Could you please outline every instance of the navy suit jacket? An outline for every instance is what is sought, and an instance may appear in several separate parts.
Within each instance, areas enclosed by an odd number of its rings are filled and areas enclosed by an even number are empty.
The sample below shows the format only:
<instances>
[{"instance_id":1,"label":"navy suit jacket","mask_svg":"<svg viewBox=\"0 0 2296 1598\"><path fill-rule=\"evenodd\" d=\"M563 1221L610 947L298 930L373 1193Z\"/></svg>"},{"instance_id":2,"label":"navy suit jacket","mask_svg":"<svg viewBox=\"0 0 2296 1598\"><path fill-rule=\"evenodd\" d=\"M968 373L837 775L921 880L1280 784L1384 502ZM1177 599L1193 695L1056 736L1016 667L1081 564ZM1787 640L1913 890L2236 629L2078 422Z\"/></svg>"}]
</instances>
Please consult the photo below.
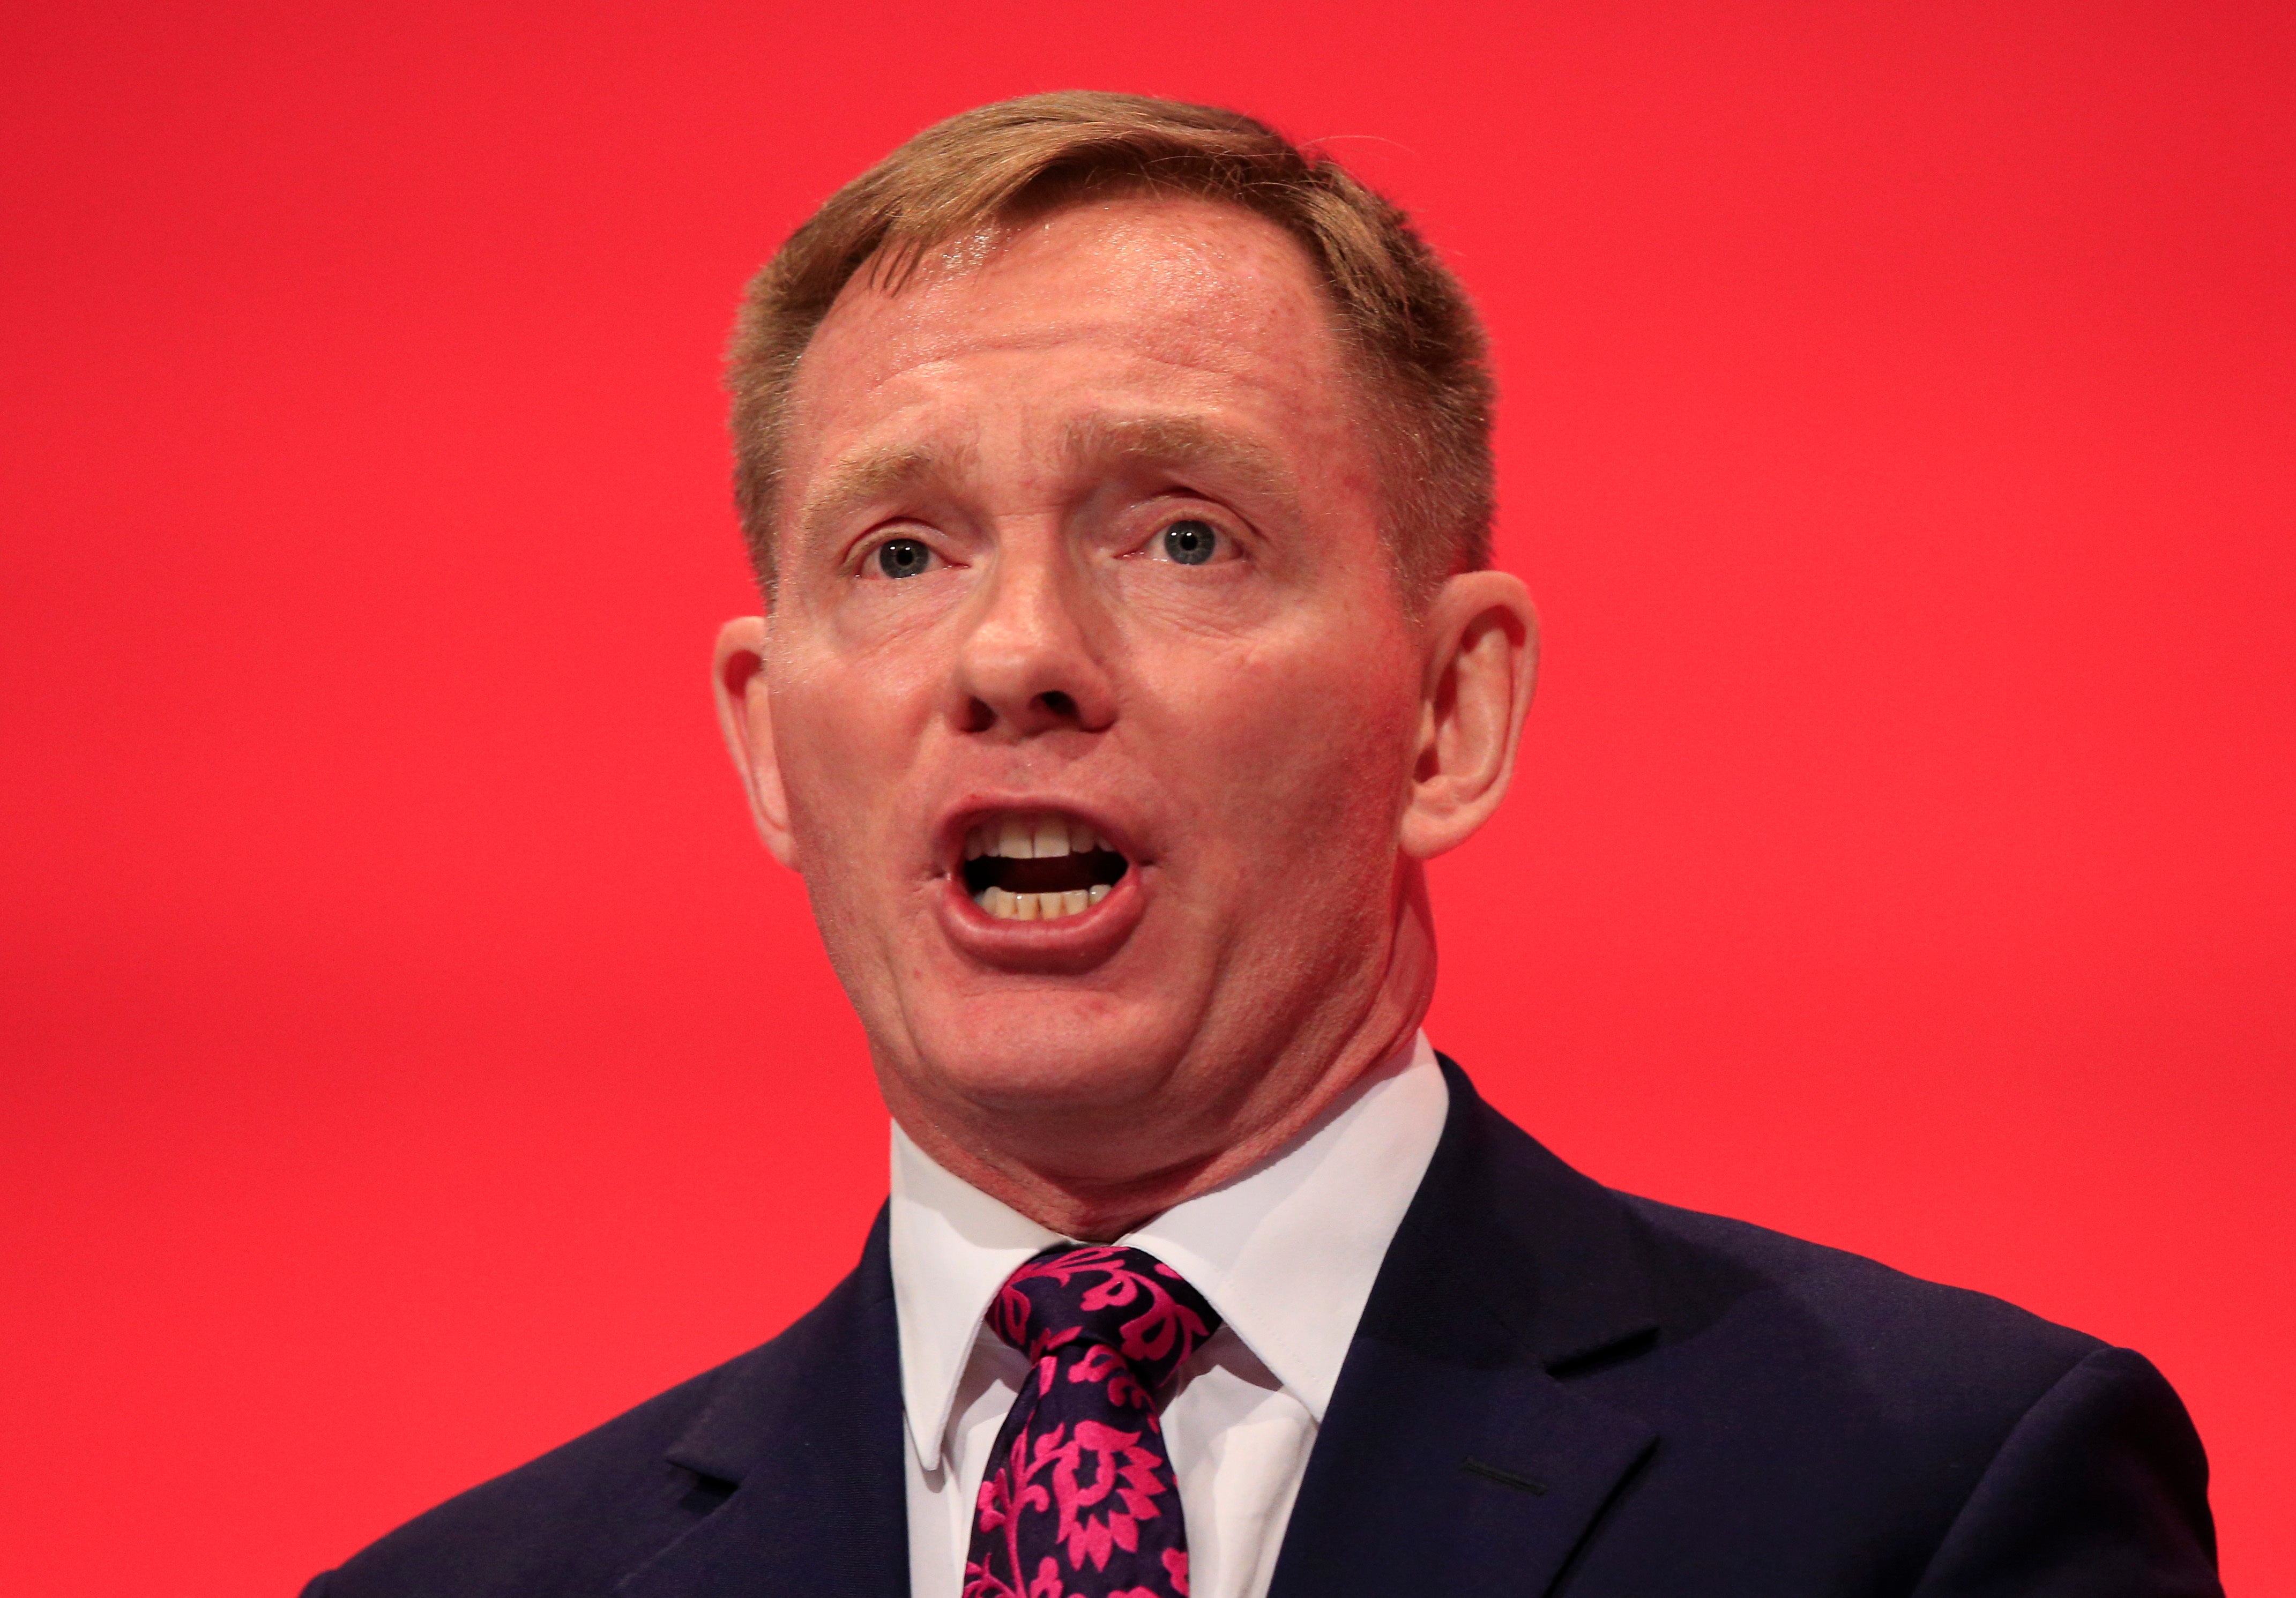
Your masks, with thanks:
<instances>
[{"instance_id":1,"label":"navy suit jacket","mask_svg":"<svg viewBox=\"0 0 2296 1598\"><path fill-rule=\"evenodd\" d=\"M1274 1578L1271 1598L1506 1594L1522 1598L2150 1598L2218 1594L2202 1448L2177 1397L2148 1361L1986 1297L1915 1280L1860 1258L1609 1191L1570 1169L1488 1106L1447 1060L1452 1108L1431 1164L1383 1264L1310 1457ZM857 1268L814 1310L769 1343L423 1515L310 1584L305 1598L908 1598L903 1422L886 1224L881 1214Z\"/></svg>"}]
</instances>

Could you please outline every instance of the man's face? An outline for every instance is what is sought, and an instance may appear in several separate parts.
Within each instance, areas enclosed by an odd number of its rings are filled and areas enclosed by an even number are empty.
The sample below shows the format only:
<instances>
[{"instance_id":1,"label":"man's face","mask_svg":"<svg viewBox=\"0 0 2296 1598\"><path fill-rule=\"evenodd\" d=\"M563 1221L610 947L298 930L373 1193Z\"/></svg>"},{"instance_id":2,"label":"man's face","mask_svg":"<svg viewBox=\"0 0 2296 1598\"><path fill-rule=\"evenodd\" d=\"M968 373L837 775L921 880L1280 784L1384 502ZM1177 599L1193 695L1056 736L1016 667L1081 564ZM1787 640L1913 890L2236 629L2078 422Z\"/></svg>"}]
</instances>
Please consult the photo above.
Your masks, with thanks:
<instances>
[{"instance_id":1,"label":"man's face","mask_svg":"<svg viewBox=\"0 0 2296 1598\"><path fill-rule=\"evenodd\" d=\"M1140 1158L1185 1158L1189 1128L1234 1118L1280 1051L1332 1045L1381 977L1404 878L1397 842L1421 717L1423 651L1378 540L1377 489L1359 389L1303 252L1268 222L1208 201L1140 199L1070 206L934 264L896 295L856 278L817 331L795 381L779 505L779 587L743 708L767 841L804 875L829 953L862 1018L895 1114L952 1129L986 1115L1047 1128L1136 1113L1173 1123L1172 1148Z\"/></svg>"}]
</instances>

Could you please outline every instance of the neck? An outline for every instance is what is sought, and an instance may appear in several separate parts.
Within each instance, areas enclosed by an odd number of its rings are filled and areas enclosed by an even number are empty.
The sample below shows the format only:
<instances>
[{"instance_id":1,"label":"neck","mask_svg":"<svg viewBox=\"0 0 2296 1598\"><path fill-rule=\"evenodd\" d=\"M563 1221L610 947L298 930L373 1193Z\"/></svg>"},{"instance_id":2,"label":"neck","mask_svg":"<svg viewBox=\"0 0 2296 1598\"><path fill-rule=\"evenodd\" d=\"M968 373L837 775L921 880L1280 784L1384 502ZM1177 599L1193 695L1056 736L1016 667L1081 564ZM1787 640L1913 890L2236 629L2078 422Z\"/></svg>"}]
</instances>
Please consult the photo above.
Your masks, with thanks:
<instances>
[{"instance_id":1,"label":"neck","mask_svg":"<svg viewBox=\"0 0 2296 1598\"><path fill-rule=\"evenodd\" d=\"M1200 1103L1134 1106L1120 1127L1086 1127L1048 1142L1038 1127L1020 1136L993 1116L946 1119L880 1075L890 1110L919 1149L947 1170L1050 1230L1088 1242L1112 1242L1185 1200L1229 1182L1283 1148L1415 1035L1432 996L1436 950L1423 879L1412 872L1382 959L1328 1009L1270 1037L1251 1077L1223 1097L1232 1107L1207 1117ZM1143 1168L1126 1171L1122 1151L1155 1149Z\"/></svg>"}]
</instances>

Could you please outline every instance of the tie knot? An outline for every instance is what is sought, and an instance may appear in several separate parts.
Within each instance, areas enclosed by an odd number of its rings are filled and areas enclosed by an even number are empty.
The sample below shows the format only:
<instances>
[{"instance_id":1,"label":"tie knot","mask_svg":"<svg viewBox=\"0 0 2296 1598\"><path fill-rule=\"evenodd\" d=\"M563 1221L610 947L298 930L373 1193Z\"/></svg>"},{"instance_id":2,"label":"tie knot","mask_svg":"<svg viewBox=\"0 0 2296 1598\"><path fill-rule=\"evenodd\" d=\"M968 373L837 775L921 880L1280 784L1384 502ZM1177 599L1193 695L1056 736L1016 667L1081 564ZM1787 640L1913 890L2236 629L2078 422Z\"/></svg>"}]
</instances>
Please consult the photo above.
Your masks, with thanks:
<instances>
[{"instance_id":1,"label":"tie knot","mask_svg":"<svg viewBox=\"0 0 2296 1598\"><path fill-rule=\"evenodd\" d=\"M1034 1364L1072 1346L1079 1357L1096 1347L1119 1358L1141 1389L1139 1407L1152 1407L1148 1399L1221 1323L1218 1313L1174 1270L1141 1250L1108 1245L1059 1245L1045 1250L1016 1270L1001 1289L987 1316L990 1328Z\"/></svg>"}]
</instances>

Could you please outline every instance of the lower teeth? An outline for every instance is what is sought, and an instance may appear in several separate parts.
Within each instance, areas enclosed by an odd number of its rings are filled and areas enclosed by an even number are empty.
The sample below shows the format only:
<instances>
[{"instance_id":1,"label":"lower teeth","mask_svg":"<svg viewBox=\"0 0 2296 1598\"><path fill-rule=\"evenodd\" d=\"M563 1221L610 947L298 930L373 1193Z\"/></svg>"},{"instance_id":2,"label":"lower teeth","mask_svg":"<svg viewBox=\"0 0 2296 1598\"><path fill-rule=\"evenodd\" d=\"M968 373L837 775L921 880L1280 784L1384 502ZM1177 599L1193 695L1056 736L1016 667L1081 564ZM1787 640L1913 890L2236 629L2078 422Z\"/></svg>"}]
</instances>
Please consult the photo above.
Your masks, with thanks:
<instances>
[{"instance_id":1,"label":"lower teeth","mask_svg":"<svg viewBox=\"0 0 2296 1598\"><path fill-rule=\"evenodd\" d=\"M1017 894L992 885L974 896L974 902L994 918L1025 921L1058 919L1081 913L1103 899L1111 889L1107 884L1096 884L1087 889Z\"/></svg>"}]
</instances>

